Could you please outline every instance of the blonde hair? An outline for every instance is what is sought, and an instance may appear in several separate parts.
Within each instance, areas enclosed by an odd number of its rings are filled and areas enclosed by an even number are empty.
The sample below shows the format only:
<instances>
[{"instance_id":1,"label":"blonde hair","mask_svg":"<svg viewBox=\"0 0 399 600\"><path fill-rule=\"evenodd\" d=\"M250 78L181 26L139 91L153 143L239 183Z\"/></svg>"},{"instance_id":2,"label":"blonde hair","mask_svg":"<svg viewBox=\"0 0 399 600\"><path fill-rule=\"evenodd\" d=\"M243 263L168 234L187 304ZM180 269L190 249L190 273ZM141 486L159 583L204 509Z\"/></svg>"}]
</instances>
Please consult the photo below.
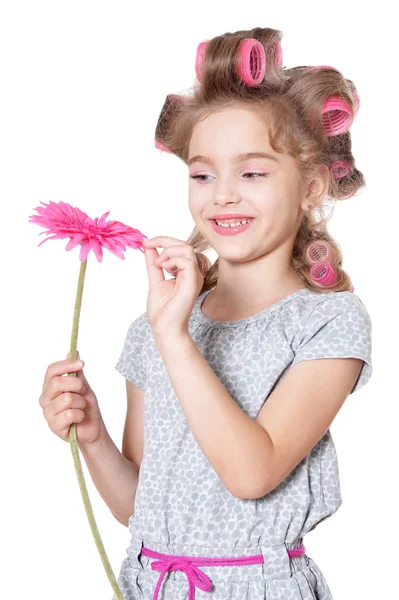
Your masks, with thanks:
<instances>
[{"instance_id":1,"label":"blonde hair","mask_svg":"<svg viewBox=\"0 0 399 600\"><path fill-rule=\"evenodd\" d=\"M255 28L217 36L208 42L201 66L201 83L197 79L188 95L169 94L166 98L158 119L155 132L156 142L188 164L188 148L195 124L210 114L228 107L239 105L254 111L261 117L268 117L266 124L268 128L270 144L275 152L285 152L296 160L302 191L320 165L328 165L330 172L327 194L316 207L304 213L294 244L292 258L294 267L308 288L319 293L334 291L353 291L351 279L342 268L342 253L340 247L327 230L327 223L333 212L325 213L329 203L335 200L343 200L354 195L365 183L363 174L356 168L351 149L351 138L348 130L341 134L327 136L322 121L322 106L330 96L340 97L356 114L358 97L355 86L338 71L330 68L317 68L313 70L306 65L288 69L279 67L275 62L277 47L283 36L281 31L268 28ZM263 81L256 87L247 86L236 74L237 47L240 41L248 38L254 38L262 44L265 51L267 70ZM329 261L337 273L336 283L323 287L313 281L309 274L310 268L306 255L309 244L317 240L325 241L331 246L333 258ZM196 225L186 241L199 254L212 247ZM200 294L215 287L218 277L218 259L204 272L204 281ZM349 172L345 175L337 177L331 168L335 163L345 161L349 167ZM202 267L211 263L204 255L199 262Z\"/></svg>"}]
</instances>

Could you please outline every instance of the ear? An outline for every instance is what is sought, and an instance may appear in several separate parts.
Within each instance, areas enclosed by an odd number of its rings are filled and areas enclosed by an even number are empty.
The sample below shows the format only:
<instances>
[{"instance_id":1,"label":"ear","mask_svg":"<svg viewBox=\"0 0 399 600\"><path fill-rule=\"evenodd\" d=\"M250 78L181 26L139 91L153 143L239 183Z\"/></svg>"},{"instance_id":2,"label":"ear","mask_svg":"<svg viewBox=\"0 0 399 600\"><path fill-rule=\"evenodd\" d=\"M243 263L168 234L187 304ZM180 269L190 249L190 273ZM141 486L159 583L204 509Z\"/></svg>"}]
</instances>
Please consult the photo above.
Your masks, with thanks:
<instances>
[{"instance_id":1,"label":"ear","mask_svg":"<svg viewBox=\"0 0 399 600\"><path fill-rule=\"evenodd\" d=\"M320 203L323 197L327 194L331 175L329 167L326 165L320 165L313 174L305 188L305 192L302 198L301 204L301 208L305 211L315 207Z\"/></svg>"}]
</instances>

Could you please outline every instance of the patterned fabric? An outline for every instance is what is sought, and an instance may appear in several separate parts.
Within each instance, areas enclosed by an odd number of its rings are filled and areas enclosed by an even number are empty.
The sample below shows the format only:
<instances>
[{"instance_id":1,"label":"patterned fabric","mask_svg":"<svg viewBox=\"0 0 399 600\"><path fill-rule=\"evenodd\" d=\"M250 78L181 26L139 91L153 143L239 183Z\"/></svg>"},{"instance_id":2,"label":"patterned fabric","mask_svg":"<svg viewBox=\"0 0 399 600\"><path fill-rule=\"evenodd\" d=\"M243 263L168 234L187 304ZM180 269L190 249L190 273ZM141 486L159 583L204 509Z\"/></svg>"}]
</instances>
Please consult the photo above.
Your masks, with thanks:
<instances>
[{"instance_id":1,"label":"patterned fabric","mask_svg":"<svg viewBox=\"0 0 399 600\"><path fill-rule=\"evenodd\" d=\"M141 554L142 546L166 554L208 557L239 557L263 554L264 564L232 566L209 566L200 568L214 582L211 591L195 589L195 600L332 600L332 594L317 564L307 555L289 558L287 550L299 547L308 532L335 513L342 504L336 449L329 429L308 454L278 486L265 496L257 499L242 499L232 496L223 485L194 438L183 413L152 335L146 312L135 319L128 329L121 354L115 368L124 376L144 391L144 450L135 502L135 509L129 520L131 540L117 580L126 599L152 600L160 573L150 566L155 559ZM200 307L209 291L198 297L189 320L189 334L232 398L254 420L270 394L292 366L299 361L315 359L356 357L364 361L360 375L351 392L359 391L369 380L372 373L371 321L365 306L356 294L349 292L318 293L304 287L251 317L235 321L216 321L205 316ZM187 578L184 572L178 570L165 573L158 600L188 600Z\"/></svg>"}]
</instances>

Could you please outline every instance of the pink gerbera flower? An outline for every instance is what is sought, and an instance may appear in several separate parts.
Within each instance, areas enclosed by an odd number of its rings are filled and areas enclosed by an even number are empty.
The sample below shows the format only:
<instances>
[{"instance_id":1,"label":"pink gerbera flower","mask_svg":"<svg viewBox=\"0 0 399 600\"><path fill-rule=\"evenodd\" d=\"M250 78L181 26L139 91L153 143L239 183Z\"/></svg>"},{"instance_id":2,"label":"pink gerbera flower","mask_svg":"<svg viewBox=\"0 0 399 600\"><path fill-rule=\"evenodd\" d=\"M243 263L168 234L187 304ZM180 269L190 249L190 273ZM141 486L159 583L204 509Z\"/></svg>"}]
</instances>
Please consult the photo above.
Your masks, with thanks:
<instances>
[{"instance_id":1,"label":"pink gerbera flower","mask_svg":"<svg viewBox=\"0 0 399 600\"><path fill-rule=\"evenodd\" d=\"M39 214L29 217L30 222L46 227L49 231L44 231L39 234L50 235L37 246L40 246L50 239L61 239L69 237L69 241L65 248L68 252L81 243L79 259L85 262L91 249L97 257L98 262L102 262L103 255L102 248L106 248L123 260L125 259L124 252L127 246L144 252L142 245L142 239L147 237L138 230L115 220L105 221L110 211L106 212L99 218L91 219L85 212L62 201L58 203L52 201L47 205L41 202L45 207L35 207Z\"/></svg>"},{"instance_id":2,"label":"pink gerbera flower","mask_svg":"<svg viewBox=\"0 0 399 600\"><path fill-rule=\"evenodd\" d=\"M81 210L64 202L51 202L47 205L42 202L45 207L36 207L39 214L29 217L29 222L49 228L41 233L52 234L41 242L39 246L50 239L60 239L70 237L65 249L69 251L81 244L79 258L81 262L79 274L72 328L69 356L72 360L76 360L79 321L88 255L91 249L96 255L98 262L102 262L102 247L106 248L120 258L125 259L123 252L129 247L140 250L144 254L142 240L147 237L138 230L130 227L118 221L106 221L109 212L94 220ZM117 600L123 600L123 596L111 567L99 534L89 499L79 456L76 433L76 424L72 423L69 430L69 439L76 472L88 520L107 575ZM69 372L68 376L76 376L76 372Z\"/></svg>"}]
</instances>

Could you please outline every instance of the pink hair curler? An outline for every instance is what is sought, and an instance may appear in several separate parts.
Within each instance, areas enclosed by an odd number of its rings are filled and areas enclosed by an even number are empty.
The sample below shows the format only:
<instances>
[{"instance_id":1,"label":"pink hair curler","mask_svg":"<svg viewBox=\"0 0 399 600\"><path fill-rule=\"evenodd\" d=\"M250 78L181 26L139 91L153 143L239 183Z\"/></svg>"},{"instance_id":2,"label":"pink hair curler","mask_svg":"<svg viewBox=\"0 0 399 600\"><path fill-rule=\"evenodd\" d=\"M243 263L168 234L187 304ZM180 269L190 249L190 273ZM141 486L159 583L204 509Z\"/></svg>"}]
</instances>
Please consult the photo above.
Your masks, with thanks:
<instances>
[{"instance_id":1,"label":"pink hair curler","mask_svg":"<svg viewBox=\"0 0 399 600\"><path fill-rule=\"evenodd\" d=\"M330 165L330 171L332 172L335 179L340 179L350 174L351 170L349 165L346 161L342 161L340 162L336 161Z\"/></svg>"},{"instance_id":2,"label":"pink hair curler","mask_svg":"<svg viewBox=\"0 0 399 600\"><path fill-rule=\"evenodd\" d=\"M315 240L308 245L306 253L306 258L310 264L321 262L332 262L335 258L335 254L331 246L327 241L323 240Z\"/></svg>"},{"instance_id":3,"label":"pink hair curler","mask_svg":"<svg viewBox=\"0 0 399 600\"><path fill-rule=\"evenodd\" d=\"M330 262L335 260L335 254L331 245L327 242L323 240L317 240L309 244L306 254L306 257L309 263L313 263L310 272L310 277L315 283L323 286L333 284L337 279L337 272ZM350 292L354 293L354 286L352 285Z\"/></svg>"},{"instance_id":4,"label":"pink hair curler","mask_svg":"<svg viewBox=\"0 0 399 600\"><path fill-rule=\"evenodd\" d=\"M164 152L170 153L173 154L168 148L156 140L155 141L155 147Z\"/></svg>"},{"instance_id":5,"label":"pink hair curler","mask_svg":"<svg viewBox=\"0 0 399 600\"><path fill-rule=\"evenodd\" d=\"M264 47L258 40L252 38L248 38L240 41L237 48L237 73L239 77L243 82L252 87L258 86L262 81L265 75L266 69L266 57ZM209 40L201 42L198 46L196 52L195 69L197 78L201 83L201 73L204 57ZM282 62L282 51L280 42L277 40L276 45L275 64L276 68L281 68Z\"/></svg>"},{"instance_id":6,"label":"pink hair curler","mask_svg":"<svg viewBox=\"0 0 399 600\"><path fill-rule=\"evenodd\" d=\"M306 253L306 258L309 263L312 264L309 274L311 278L315 283L323 286L333 284L337 279L337 272L330 262L335 260L335 253L331 245L324 240L320 239L310 243L307 248Z\"/></svg>"},{"instance_id":7,"label":"pink hair curler","mask_svg":"<svg viewBox=\"0 0 399 600\"><path fill-rule=\"evenodd\" d=\"M346 132L352 124L354 119L354 115L350 107L339 97L335 96L331 96L325 102L322 109L322 121L324 130L327 136L335 136Z\"/></svg>"},{"instance_id":8,"label":"pink hair curler","mask_svg":"<svg viewBox=\"0 0 399 600\"><path fill-rule=\"evenodd\" d=\"M237 48L237 63L236 70L240 79L249 86L254 87L258 86L264 78L266 70L266 57L264 47L258 40L251 38L246 38L248 39L241 40Z\"/></svg>"},{"instance_id":9,"label":"pink hair curler","mask_svg":"<svg viewBox=\"0 0 399 600\"><path fill-rule=\"evenodd\" d=\"M356 116L358 112L360 105L360 100L358 95L355 91L353 94L355 103L355 109L354 116ZM312 70L324 68L325 69L331 69L341 73L339 70L334 67L326 65L321 65L319 66L315 66L309 69L309 71L313 71Z\"/></svg>"},{"instance_id":10,"label":"pink hair curler","mask_svg":"<svg viewBox=\"0 0 399 600\"><path fill-rule=\"evenodd\" d=\"M313 281L317 284L325 286L326 285L330 285L336 282L337 278L337 274L334 268L330 263L326 262L317 262L312 265L310 272L310 276Z\"/></svg>"},{"instance_id":11,"label":"pink hair curler","mask_svg":"<svg viewBox=\"0 0 399 600\"><path fill-rule=\"evenodd\" d=\"M196 52L195 69L197 78L201 83L201 71L205 53L207 45L209 44L209 40L207 40L200 43L197 48Z\"/></svg>"},{"instance_id":12,"label":"pink hair curler","mask_svg":"<svg viewBox=\"0 0 399 600\"><path fill-rule=\"evenodd\" d=\"M360 104L360 100L358 95L355 91L353 94L355 103L355 107L354 116L356 116L359 110ZM334 67L326 65L321 65L319 66L315 66L309 69L309 71L313 71L312 70L324 68L325 69L331 69L341 73L339 70Z\"/></svg>"},{"instance_id":13,"label":"pink hair curler","mask_svg":"<svg viewBox=\"0 0 399 600\"><path fill-rule=\"evenodd\" d=\"M353 94L355 102L355 116L356 116L359 110L360 106L360 99L357 93L355 91Z\"/></svg>"},{"instance_id":14,"label":"pink hair curler","mask_svg":"<svg viewBox=\"0 0 399 600\"><path fill-rule=\"evenodd\" d=\"M283 60L281 42L278 40L275 45L275 68L277 69L281 69L282 67Z\"/></svg>"}]
</instances>

